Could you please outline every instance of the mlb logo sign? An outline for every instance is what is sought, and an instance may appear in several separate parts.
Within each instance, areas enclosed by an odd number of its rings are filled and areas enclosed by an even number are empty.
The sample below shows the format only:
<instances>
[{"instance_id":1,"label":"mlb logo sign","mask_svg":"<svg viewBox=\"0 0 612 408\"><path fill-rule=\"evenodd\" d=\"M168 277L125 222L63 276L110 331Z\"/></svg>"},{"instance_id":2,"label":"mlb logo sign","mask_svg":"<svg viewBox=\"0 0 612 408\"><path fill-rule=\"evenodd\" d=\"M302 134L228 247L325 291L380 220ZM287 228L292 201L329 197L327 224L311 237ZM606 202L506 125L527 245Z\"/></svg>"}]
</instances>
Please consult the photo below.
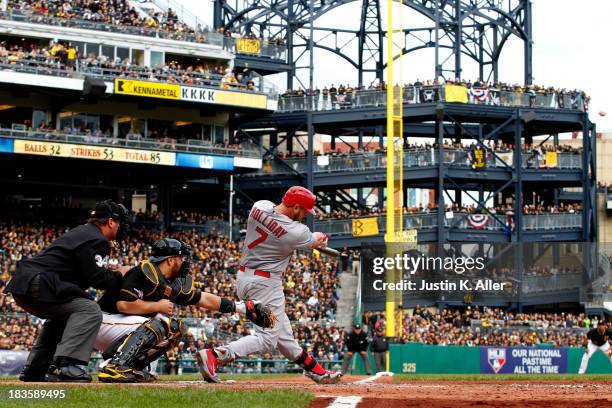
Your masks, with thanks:
<instances>
[{"instance_id":1,"label":"mlb logo sign","mask_svg":"<svg viewBox=\"0 0 612 408\"><path fill-rule=\"evenodd\" d=\"M495 373L498 373L502 368L506 362L506 350L502 348L488 348L487 351L487 360L489 364Z\"/></svg>"}]
</instances>

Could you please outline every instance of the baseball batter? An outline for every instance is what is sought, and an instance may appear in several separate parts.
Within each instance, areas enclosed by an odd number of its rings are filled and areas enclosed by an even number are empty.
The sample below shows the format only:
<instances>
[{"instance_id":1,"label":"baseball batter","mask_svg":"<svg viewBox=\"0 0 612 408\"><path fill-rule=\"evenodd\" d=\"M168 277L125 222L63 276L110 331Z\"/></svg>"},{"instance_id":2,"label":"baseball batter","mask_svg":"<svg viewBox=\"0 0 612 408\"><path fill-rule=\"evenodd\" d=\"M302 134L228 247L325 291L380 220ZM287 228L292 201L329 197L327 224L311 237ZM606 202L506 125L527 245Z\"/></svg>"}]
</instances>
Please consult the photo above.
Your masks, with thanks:
<instances>
[{"instance_id":1,"label":"baseball batter","mask_svg":"<svg viewBox=\"0 0 612 408\"><path fill-rule=\"evenodd\" d=\"M254 353L273 352L276 348L290 361L300 365L305 371L305 375L318 383L337 383L340 379L341 373L327 371L308 353L301 348L294 338L289 319L285 311L285 301L282 278L294 250L326 247L327 240L326 235L318 232L312 233L309 228L300 222L309 213L314 215L315 196L306 188L294 186L287 191L279 205L265 200L256 202L250 211L247 223L247 231L237 281L237 295L239 299L251 299L269 305L278 322L273 328L265 329L255 324L255 333L218 348L200 350L196 354L202 376L207 382L219 382L216 372L218 365L227 363L237 358L243 358Z\"/></svg>"},{"instance_id":2,"label":"baseball batter","mask_svg":"<svg viewBox=\"0 0 612 408\"><path fill-rule=\"evenodd\" d=\"M596 328L590 330L587 334L587 341L585 345L585 352L582 358L579 370L579 374L585 374L591 356L599 349L609 358L612 364L612 349L610 342L612 339L612 330L606 328L606 323L602 318L598 323Z\"/></svg>"},{"instance_id":3,"label":"baseball batter","mask_svg":"<svg viewBox=\"0 0 612 408\"><path fill-rule=\"evenodd\" d=\"M149 382L156 378L144 369L154 361L185 334L185 328L181 320L173 317L173 305L195 305L202 308L223 313L237 313L246 314L247 318L257 324L267 327L274 326L273 315L268 307L249 300L237 302L195 289L193 278L189 274L191 248L183 242L172 238L165 238L153 243L152 256L127 272L120 286L107 290L99 302L104 317L95 342L95 348L102 352L106 361L101 365L99 380L103 382Z\"/></svg>"}]
</instances>

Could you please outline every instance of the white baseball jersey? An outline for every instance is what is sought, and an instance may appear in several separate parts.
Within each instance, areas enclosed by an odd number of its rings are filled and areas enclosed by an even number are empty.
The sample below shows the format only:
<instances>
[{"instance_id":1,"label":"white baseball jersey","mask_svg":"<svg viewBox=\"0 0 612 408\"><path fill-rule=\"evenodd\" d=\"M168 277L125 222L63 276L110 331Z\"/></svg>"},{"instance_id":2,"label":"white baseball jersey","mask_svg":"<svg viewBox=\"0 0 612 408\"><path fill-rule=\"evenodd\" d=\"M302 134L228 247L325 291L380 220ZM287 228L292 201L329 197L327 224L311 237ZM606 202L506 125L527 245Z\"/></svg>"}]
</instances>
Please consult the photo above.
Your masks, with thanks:
<instances>
[{"instance_id":1,"label":"white baseball jersey","mask_svg":"<svg viewBox=\"0 0 612 408\"><path fill-rule=\"evenodd\" d=\"M314 241L313 235L307 226L286 216L274 211L275 204L266 200L256 201L251 210L247 222L247 230L241 260L241 265L252 269L258 269L269 272L272 276L280 277L286 269L292 253L296 249L304 249L311 248Z\"/></svg>"}]
</instances>

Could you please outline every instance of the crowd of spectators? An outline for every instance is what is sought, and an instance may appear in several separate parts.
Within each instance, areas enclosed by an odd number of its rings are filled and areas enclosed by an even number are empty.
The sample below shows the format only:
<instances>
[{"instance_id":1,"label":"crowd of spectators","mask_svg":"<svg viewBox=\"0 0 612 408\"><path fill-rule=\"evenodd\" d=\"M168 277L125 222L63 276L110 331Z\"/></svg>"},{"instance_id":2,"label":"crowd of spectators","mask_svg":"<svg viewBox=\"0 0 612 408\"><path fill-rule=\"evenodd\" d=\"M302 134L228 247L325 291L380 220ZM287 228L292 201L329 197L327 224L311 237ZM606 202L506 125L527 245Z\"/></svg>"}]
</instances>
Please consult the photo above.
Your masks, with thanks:
<instances>
[{"instance_id":1,"label":"crowd of spectators","mask_svg":"<svg viewBox=\"0 0 612 408\"><path fill-rule=\"evenodd\" d=\"M193 86L212 87L227 89L258 92L252 77L252 72L248 67L234 70L225 65L209 63L195 62L191 64L174 61L167 61L162 64L149 67L140 65L127 57L122 59L118 57L113 58L106 55L86 54L68 42L54 42L47 46L43 46L36 44L9 44L0 41L0 64L4 65L4 69L18 69L28 71L34 71L38 74L60 76L71 76L76 73L96 76L111 81L117 78L123 78Z\"/></svg>"},{"instance_id":2,"label":"crowd of spectators","mask_svg":"<svg viewBox=\"0 0 612 408\"><path fill-rule=\"evenodd\" d=\"M198 224L203 224L209 221L221 221L225 220L224 214L219 214L213 215L204 213L200 211L194 211L180 210L173 212L172 216L172 220L179 223Z\"/></svg>"},{"instance_id":3,"label":"crowd of spectators","mask_svg":"<svg viewBox=\"0 0 612 408\"><path fill-rule=\"evenodd\" d=\"M174 132L166 127L158 129L152 128L148 129L146 133L140 129L131 128L124 134L114 135L111 128L103 129L82 124L66 125L59 129L51 123L43 121L35 128L29 119L15 128L13 123L0 123L0 129L16 135L20 132L24 132L24 136L31 138L69 142L78 142L97 145L124 146L132 148L137 148L199 152L210 152L224 154L228 154L228 151L247 150L252 151L251 145L244 143L230 143L226 141L222 143L213 143L209 141L202 141L197 133L183 132Z\"/></svg>"},{"instance_id":4,"label":"crowd of spectators","mask_svg":"<svg viewBox=\"0 0 612 408\"><path fill-rule=\"evenodd\" d=\"M478 170L495 167L504 169L515 166L514 158L515 146L510 143L486 141L481 145L474 141L470 144L462 143L455 143L445 140L443 144L442 162L450 166L466 166ZM314 172L320 172L377 169L386 167L386 148L366 145L357 148L347 142L348 149L333 148L322 151L318 150L313 151L314 163ZM535 143L521 144L521 159L523 168L532 169L578 169L582 167L581 148L565 145L558 145ZM428 142L417 144L404 142L404 151L403 162L404 167L413 167L432 166L438 163L438 144ZM264 163L262 172L274 173L274 164L283 162L294 169L304 169L307 154L304 150L284 151L277 149L266 153L263 157ZM278 171L289 171L286 165L278 166Z\"/></svg>"},{"instance_id":5,"label":"crowd of spectators","mask_svg":"<svg viewBox=\"0 0 612 408\"><path fill-rule=\"evenodd\" d=\"M205 43L209 42L222 44L224 49L232 52L241 53L240 47L236 47L236 39L241 38L259 40L261 48L268 48L262 55L279 58L283 57L285 40L278 36L266 38L262 35L258 37L252 32L241 33L220 28L215 32L208 27L197 22L192 26L180 20L175 10L169 8L164 11L157 8L142 8L136 9L130 1L124 0L9 0L7 4L7 11L16 14L18 19L25 17L30 21L36 23L69 26L81 28L159 37L173 40Z\"/></svg>"},{"instance_id":6,"label":"crowd of spectators","mask_svg":"<svg viewBox=\"0 0 612 408\"><path fill-rule=\"evenodd\" d=\"M584 315L540 313L522 314L487 308L445 309L435 312L430 309L417 307L414 311L404 313L404 331L399 341L446 345L450 344L471 345L529 345L548 343L565 346L579 344L583 333L580 329L592 326L594 322ZM319 358L325 360L342 360L345 350L346 332L336 324L336 310L339 297L338 272L350 270L355 262L359 263L359 252L344 248L338 261L324 256L314 256L298 253L294 254L285 273L285 290L287 312L298 340ZM230 241L223 236L205 235L194 229L174 232L170 235L186 242L194 249L193 273L200 288L221 296L234 297L240 256L240 242ZM175 307L176 316L187 319L192 330L168 356L168 367L172 370L179 358L192 358L194 351L206 345L222 343L251 332L253 328L249 323L237 316L220 316L192 307ZM0 292L13 272L19 260L37 253L65 231L68 227L37 223L17 223L3 220L0 225ZM0 326L0 349L29 349L41 322L27 315L17 307L11 297L0 294L0 310L3 316ZM167 233L143 228L131 230L127 238L114 248L108 265L115 267L126 265L133 266L150 255L150 244ZM371 330L384 324L384 314L366 313L364 320ZM533 270L532 274L541 275L573 272L569 268ZM188 213L175 213L175 217L193 217ZM155 217L154 213L142 213L141 217ZM279 357L272 354L265 357ZM92 290L92 295L100 295Z\"/></svg>"},{"instance_id":7,"label":"crowd of spectators","mask_svg":"<svg viewBox=\"0 0 612 408\"><path fill-rule=\"evenodd\" d=\"M319 333L322 326L340 330L334 326L337 298L337 262L325 257L313 257L297 253L291 260L290 265L285 274L286 283L287 311L290 318L298 327L297 332L302 336L310 331ZM240 256L239 249L242 243L231 241L222 236L205 235L195 230L182 230L171 233L172 237L182 240L192 246L194 253L192 270L196 280L202 289L218 295L234 298ZM20 259L34 255L64 232L67 228L38 223L25 223L0 222L0 290L4 287ZM133 266L150 255L150 244L167 233L143 228L131 230L129 236L115 248L109 261L110 267ZM218 332L224 335L237 335L251 329L250 325L233 317L213 316L213 321L218 321L218 326L210 333L214 338ZM193 306L175 308L177 316L190 319L196 322L212 318L204 311ZM22 312L13 302L12 297L1 295L0 300L3 315L8 318ZM30 347L32 338L26 342L22 336L10 336L9 348ZM34 335L37 324L25 315L20 333ZM318 335L314 338L306 337L311 343L324 342L324 338ZM11 329L6 328L5 334L18 333ZM7 326L12 325L13 320L7 320ZM156 216L149 212L149 217Z\"/></svg>"},{"instance_id":8,"label":"crowd of spectators","mask_svg":"<svg viewBox=\"0 0 612 408\"><path fill-rule=\"evenodd\" d=\"M417 79L414 83L405 83L402 88L402 98L405 103L432 103L446 98L444 85L456 85L466 89L466 100L461 102L499 106L518 106L578 109L587 111L590 99L582 90L573 90L529 84L523 85L500 82L488 83L479 79L475 81L465 80L433 80L421 81ZM282 95L280 109L292 111L311 110L343 109L355 106L381 106L386 104L386 97L384 92L388 86L383 82L379 83L372 83L368 86L358 86L354 87L349 84L319 88L298 89L287 89Z\"/></svg>"},{"instance_id":9,"label":"crowd of spectators","mask_svg":"<svg viewBox=\"0 0 612 408\"><path fill-rule=\"evenodd\" d=\"M366 217L377 217L386 215L386 209L380 208L374 206L348 210L334 210L327 212L321 212L317 214L317 219L348 219ZM557 206L540 204L536 205L525 205L523 208L523 214L535 215L569 213L582 213L582 207L580 203L561 203ZM500 205L488 208L486 212L474 205L461 205L454 204L446 206L445 213L471 214L481 214L514 215L514 207L509 205ZM428 214L437 213L438 208L436 204L430 204L413 207L404 207L402 211L406 215Z\"/></svg>"},{"instance_id":10,"label":"crowd of spectators","mask_svg":"<svg viewBox=\"0 0 612 408\"><path fill-rule=\"evenodd\" d=\"M348 150L335 148L324 151L314 150L313 156L347 157L363 154L386 154L387 150L385 147L372 147L368 146L356 147L350 144ZM580 154L582 153L582 148L569 145L537 144L521 144L521 152L524 154L543 154L550 152ZM402 149L407 152L430 152L438 148L438 144L428 142L416 144L405 141ZM507 153L516 151L513 144L501 142L496 143L490 140L483 143L484 147L489 151L497 153ZM444 150L449 150L469 152L479 146L474 142L470 144L462 143L454 143L445 139L442 146ZM272 153L280 159L302 158L306 158L307 152L303 150L287 151L281 151L277 149Z\"/></svg>"},{"instance_id":11,"label":"crowd of spectators","mask_svg":"<svg viewBox=\"0 0 612 408\"><path fill-rule=\"evenodd\" d=\"M192 28L179 20L174 10L160 11L140 14L127 0L100 0L96 1L82 0L9 0L7 10L30 16L30 21L45 24L75 26L83 28L153 36L158 35L169 39L199 42L206 42L210 31L207 27L199 26Z\"/></svg>"},{"instance_id":12,"label":"crowd of spectators","mask_svg":"<svg viewBox=\"0 0 612 408\"><path fill-rule=\"evenodd\" d=\"M415 342L436 345L452 345L473 346L484 345L507 346L533 346L541 344L548 344L556 346L580 346L587 329L597 326L597 317L590 318L583 313L527 313L511 312L495 308L469 306L463 309L453 308L433 309L418 306L411 310L405 310L402 315L402 334L397 340L403 343ZM385 314L381 312L365 312L364 321L371 330L377 327L385 326Z\"/></svg>"}]
</instances>

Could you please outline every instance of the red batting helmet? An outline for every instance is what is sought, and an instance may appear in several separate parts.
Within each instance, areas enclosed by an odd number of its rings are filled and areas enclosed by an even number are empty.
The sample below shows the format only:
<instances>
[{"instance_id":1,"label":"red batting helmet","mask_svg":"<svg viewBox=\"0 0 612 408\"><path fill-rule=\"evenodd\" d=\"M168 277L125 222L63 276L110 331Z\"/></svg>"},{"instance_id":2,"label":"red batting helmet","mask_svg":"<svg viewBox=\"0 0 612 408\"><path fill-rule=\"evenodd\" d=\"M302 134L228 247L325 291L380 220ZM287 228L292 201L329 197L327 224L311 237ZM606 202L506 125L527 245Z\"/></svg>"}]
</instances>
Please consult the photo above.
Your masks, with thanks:
<instances>
[{"instance_id":1,"label":"red batting helmet","mask_svg":"<svg viewBox=\"0 0 612 408\"><path fill-rule=\"evenodd\" d=\"M306 209L309 213L314 215L315 213L313 208L316 200L315 195L309 190L303 187L299 186L293 186L287 190L282 200L283 204L289 207L294 207L292 206L298 205Z\"/></svg>"}]
</instances>

